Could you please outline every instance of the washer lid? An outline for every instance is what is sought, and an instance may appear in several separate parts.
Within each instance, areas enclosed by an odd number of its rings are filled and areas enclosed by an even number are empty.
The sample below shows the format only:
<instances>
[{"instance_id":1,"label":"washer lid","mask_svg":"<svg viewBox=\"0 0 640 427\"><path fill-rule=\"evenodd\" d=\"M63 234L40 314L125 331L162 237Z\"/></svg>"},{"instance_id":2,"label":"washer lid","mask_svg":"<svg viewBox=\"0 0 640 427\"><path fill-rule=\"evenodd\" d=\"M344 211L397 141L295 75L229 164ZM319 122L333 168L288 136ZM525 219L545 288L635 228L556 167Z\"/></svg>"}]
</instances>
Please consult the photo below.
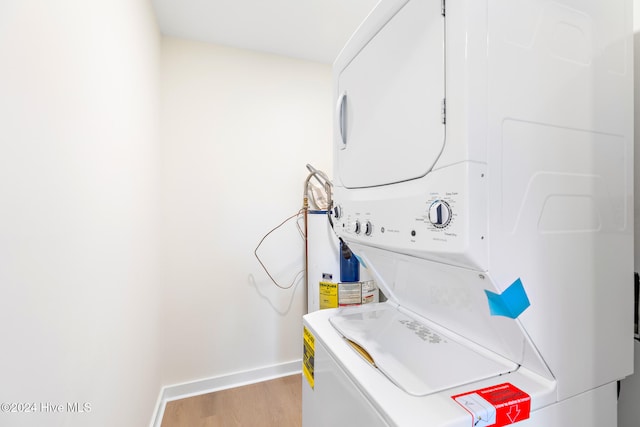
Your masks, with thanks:
<instances>
[{"instance_id":1,"label":"washer lid","mask_svg":"<svg viewBox=\"0 0 640 427\"><path fill-rule=\"evenodd\" d=\"M330 323L349 341L356 344L355 348L367 361L375 366L391 381L407 393L416 396L424 396L454 387L497 376L516 370L518 365L505 359L493 358L455 340L440 330L404 313L394 305L382 304L377 308L344 315L339 314L330 318Z\"/></svg>"},{"instance_id":2,"label":"washer lid","mask_svg":"<svg viewBox=\"0 0 640 427\"><path fill-rule=\"evenodd\" d=\"M445 90L445 64L444 21L440 2L412 0L404 3L396 2L401 8L392 16L372 14L354 36L344 50L345 54L337 61L334 76L337 80L335 132L337 171L344 186L350 188L378 186L422 177L430 171L442 152L445 141L445 126L443 121Z\"/></svg>"}]
</instances>

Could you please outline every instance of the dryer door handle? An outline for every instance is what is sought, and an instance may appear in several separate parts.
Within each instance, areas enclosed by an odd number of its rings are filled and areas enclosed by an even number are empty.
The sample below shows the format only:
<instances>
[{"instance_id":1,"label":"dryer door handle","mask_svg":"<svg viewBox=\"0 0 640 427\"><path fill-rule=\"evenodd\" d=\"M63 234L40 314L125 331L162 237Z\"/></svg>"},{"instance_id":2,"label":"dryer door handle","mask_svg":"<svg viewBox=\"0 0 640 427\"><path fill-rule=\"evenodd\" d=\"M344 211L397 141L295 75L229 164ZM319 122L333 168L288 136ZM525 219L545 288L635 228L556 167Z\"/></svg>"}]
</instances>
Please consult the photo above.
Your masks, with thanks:
<instances>
[{"instance_id":1,"label":"dryer door handle","mask_svg":"<svg viewBox=\"0 0 640 427\"><path fill-rule=\"evenodd\" d=\"M340 96L338 100L336 108L337 112L338 128L340 138L339 147L341 149L345 149L347 145L347 94L345 91Z\"/></svg>"}]
</instances>

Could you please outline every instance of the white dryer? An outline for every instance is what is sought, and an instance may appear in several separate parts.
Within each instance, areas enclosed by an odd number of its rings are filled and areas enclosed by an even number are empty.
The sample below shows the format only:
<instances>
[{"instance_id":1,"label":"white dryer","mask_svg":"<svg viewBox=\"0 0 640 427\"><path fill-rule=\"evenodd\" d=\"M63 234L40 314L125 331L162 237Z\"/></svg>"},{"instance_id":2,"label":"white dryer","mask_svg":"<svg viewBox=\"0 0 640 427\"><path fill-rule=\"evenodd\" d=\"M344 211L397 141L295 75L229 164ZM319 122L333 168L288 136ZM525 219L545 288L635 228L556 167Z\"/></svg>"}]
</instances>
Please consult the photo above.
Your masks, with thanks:
<instances>
[{"instance_id":1,"label":"white dryer","mask_svg":"<svg viewBox=\"0 0 640 427\"><path fill-rule=\"evenodd\" d=\"M388 301L361 307L319 311L304 316L303 426L412 426L453 427L518 425L548 427L616 425L616 382L633 372L633 145L632 1L626 0L598 1L484 0L382 0L350 40L334 64L335 116L334 154L334 228L372 274Z\"/></svg>"}]
</instances>

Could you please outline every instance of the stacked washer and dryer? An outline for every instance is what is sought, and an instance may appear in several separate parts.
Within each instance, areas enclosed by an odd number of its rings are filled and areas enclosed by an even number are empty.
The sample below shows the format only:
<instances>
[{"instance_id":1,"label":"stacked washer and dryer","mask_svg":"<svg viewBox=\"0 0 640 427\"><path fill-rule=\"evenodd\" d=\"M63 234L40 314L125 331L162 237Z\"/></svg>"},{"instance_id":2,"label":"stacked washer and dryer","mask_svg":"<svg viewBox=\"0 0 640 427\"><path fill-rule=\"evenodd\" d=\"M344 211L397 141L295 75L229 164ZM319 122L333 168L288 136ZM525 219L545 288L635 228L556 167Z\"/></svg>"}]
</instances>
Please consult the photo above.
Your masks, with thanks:
<instances>
[{"instance_id":1,"label":"stacked washer and dryer","mask_svg":"<svg viewBox=\"0 0 640 427\"><path fill-rule=\"evenodd\" d=\"M633 75L632 2L628 0L458 0L381 0L351 39L334 64L335 115L334 158L334 229L369 271L388 300L383 303L319 311L304 316L303 426L410 426L455 427L516 425L546 427L616 425L617 382L633 372Z\"/></svg>"}]
</instances>

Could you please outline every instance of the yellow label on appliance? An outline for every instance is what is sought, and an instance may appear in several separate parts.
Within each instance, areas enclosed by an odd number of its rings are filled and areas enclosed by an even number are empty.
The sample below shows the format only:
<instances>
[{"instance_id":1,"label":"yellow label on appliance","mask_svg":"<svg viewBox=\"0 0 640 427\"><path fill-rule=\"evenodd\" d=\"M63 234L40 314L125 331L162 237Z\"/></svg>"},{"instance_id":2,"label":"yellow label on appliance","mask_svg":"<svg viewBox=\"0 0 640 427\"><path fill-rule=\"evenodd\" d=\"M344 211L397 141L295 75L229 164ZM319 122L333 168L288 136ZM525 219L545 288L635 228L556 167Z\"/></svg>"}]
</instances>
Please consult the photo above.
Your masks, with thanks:
<instances>
[{"instance_id":1,"label":"yellow label on appliance","mask_svg":"<svg viewBox=\"0 0 640 427\"><path fill-rule=\"evenodd\" d=\"M338 308L338 284L331 282L323 282L319 282L319 309Z\"/></svg>"},{"instance_id":2,"label":"yellow label on appliance","mask_svg":"<svg viewBox=\"0 0 640 427\"><path fill-rule=\"evenodd\" d=\"M314 388L314 369L315 347L315 339L312 333L304 326L303 337L303 372L308 382L312 389Z\"/></svg>"}]
</instances>

